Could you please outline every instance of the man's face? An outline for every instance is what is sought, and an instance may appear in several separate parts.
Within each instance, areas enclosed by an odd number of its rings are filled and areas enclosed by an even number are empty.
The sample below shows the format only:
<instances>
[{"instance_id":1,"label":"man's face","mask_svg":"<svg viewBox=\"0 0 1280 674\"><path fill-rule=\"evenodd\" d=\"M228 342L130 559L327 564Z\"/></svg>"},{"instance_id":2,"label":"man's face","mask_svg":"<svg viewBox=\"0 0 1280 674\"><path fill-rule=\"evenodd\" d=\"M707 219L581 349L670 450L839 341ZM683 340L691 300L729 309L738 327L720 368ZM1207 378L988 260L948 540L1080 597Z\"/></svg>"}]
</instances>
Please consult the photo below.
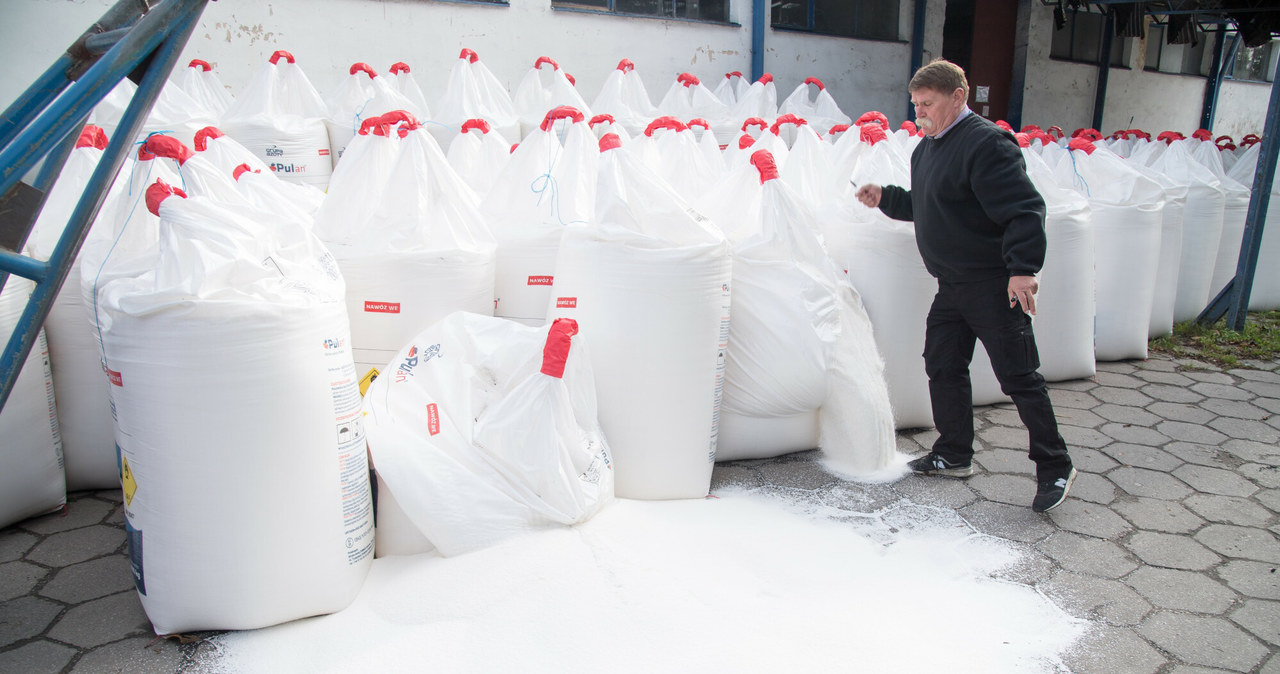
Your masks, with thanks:
<instances>
[{"instance_id":1,"label":"man's face","mask_svg":"<svg viewBox=\"0 0 1280 674\"><path fill-rule=\"evenodd\" d=\"M965 105L966 97L963 89L958 88L949 94L932 89L926 88L910 92L916 115L916 124L926 135L935 136L949 126L956 118Z\"/></svg>"}]
</instances>

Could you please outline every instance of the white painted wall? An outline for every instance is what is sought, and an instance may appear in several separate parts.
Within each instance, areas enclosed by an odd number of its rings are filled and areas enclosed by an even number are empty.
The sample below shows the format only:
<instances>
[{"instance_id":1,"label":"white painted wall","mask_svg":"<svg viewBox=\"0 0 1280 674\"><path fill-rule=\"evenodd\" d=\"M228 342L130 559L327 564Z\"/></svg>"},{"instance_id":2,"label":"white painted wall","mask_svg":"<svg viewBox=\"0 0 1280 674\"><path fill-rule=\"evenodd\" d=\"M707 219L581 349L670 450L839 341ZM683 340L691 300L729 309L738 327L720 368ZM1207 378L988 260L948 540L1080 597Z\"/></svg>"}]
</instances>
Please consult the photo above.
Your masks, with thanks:
<instances>
[{"instance_id":1,"label":"white painted wall","mask_svg":"<svg viewBox=\"0 0 1280 674\"><path fill-rule=\"evenodd\" d=\"M1213 130L1215 137L1222 135L1230 135L1237 141L1250 133L1261 136L1272 87L1267 83L1241 82L1226 80L1220 91Z\"/></svg>"}]
</instances>

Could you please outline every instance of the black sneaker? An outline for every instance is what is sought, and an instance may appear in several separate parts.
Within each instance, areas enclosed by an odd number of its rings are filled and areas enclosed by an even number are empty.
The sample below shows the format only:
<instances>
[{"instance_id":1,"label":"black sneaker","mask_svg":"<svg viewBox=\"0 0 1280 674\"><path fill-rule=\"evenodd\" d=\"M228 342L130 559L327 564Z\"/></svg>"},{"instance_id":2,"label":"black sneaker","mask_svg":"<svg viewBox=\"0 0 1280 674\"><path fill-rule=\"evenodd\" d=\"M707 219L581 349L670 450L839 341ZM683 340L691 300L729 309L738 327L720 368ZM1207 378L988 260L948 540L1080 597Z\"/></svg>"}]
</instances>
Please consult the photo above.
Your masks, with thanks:
<instances>
[{"instance_id":1,"label":"black sneaker","mask_svg":"<svg viewBox=\"0 0 1280 674\"><path fill-rule=\"evenodd\" d=\"M907 465L913 472L923 474L933 474L950 477L963 478L973 475L974 471L971 463L960 464L952 462L934 453L930 453L911 461Z\"/></svg>"},{"instance_id":2,"label":"black sneaker","mask_svg":"<svg viewBox=\"0 0 1280 674\"><path fill-rule=\"evenodd\" d=\"M1060 504L1064 501L1073 482L1077 475L1077 470L1072 467L1067 475L1039 481L1036 495L1033 501L1032 508L1034 512L1047 512Z\"/></svg>"}]
</instances>

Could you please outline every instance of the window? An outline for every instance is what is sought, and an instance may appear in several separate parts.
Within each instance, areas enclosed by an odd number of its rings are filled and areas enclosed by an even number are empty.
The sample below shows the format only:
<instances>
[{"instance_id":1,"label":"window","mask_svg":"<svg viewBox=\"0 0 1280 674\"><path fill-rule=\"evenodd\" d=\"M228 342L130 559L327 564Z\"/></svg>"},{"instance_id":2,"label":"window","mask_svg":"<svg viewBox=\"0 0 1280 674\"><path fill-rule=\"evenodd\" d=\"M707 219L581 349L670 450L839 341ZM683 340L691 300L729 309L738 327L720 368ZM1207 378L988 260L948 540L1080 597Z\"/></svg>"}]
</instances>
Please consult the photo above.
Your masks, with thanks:
<instances>
[{"instance_id":1,"label":"window","mask_svg":"<svg viewBox=\"0 0 1280 674\"><path fill-rule=\"evenodd\" d=\"M775 28L800 30L836 36L883 40L899 40L899 0L772 0L771 24Z\"/></svg>"},{"instance_id":2,"label":"window","mask_svg":"<svg viewBox=\"0 0 1280 674\"><path fill-rule=\"evenodd\" d=\"M1172 45L1166 44L1166 26L1152 23L1148 28L1146 40L1146 56L1144 70L1199 76L1204 76L1208 67L1204 63L1204 57L1209 39L1203 35L1196 45L1186 44Z\"/></svg>"},{"instance_id":3,"label":"window","mask_svg":"<svg viewBox=\"0 0 1280 674\"><path fill-rule=\"evenodd\" d=\"M729 22L729 0L552 0L552 6L557 8L589 10L627 15L644 16L722 22Z\"/></svg>"},{"instance_id":4,"label":"window","mask_svg":"<svg viewBox=\"0 0 1280 674\"><path fill-rule=\"evenodd\" d=\"M1066 22L1061 28L1055 27L1052 39L1050 56L1055 59L1097 64L1101 50L1105 25L1105 15L1080 11L1073 9L1066 13ZM1129 38L1113 37L1110 66L1127 67L1130 44Z\"/></svg>"},{"instance_id":5,"label":"window","mask_svg":"<svg viewBox=\"0 0 1280 674\"><path fill-rule=\"evenodd\" d=\"M1231 72L1231 79L1264 82L1271 82L1274 76L1276 64L1276 40L1258 47L1250 48L1241 43L1237 49L1235 58Z\"/></svg>"}]
</instances>

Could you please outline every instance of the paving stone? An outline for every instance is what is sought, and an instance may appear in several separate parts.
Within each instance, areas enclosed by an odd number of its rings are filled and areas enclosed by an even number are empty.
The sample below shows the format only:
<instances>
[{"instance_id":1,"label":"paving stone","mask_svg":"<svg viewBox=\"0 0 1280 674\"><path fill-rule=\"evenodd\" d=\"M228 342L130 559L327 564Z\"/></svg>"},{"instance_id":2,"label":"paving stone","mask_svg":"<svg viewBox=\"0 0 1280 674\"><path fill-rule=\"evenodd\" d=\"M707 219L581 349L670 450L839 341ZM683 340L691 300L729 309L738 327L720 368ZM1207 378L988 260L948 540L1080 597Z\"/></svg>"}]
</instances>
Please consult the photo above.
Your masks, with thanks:
<instances>
[{"instance_id":1,"label":"paving stone","mask_svg":"<svg viewBox=\"0 0 1280 674\"><path fill-rule=\"evenodd\" d=\"M1280 441L1280 430L1262 421L1224 417L1220 417L1208 423L1210 427L1223 434L1232 438L1252 440L1273 445Z\"/></svg>"},{"instance_id":2,"label":"paving stone","mask_svg":"<svg viewBox=\"0 0 1280 674\"><path fill-rule=\"evenodd\" d=\"M759 468L759 473L763 481L774 486L808 490L814 490L836 483L839 478L823 469L819 463L807 461L790 461L765 464Z\"/></svg>"},{"instance_id":3,"label":"paving stone","mask_svg":"<svg viewBox=\"0 0 1280 674\"><path fill-rule=\"evenodd\" d=\"M26 559L41 564L58 567L65 566L97 557L115 551L124 540L124 533L118 529L101 525L93 525L88 527L51 535L37 545L27 554Z\"/></svg>"},{"instance_id":4,"label":"paving stone","mask_svg":"<svg viewBox=\"0 0 1280 674\"><path fill-rule=\"evenodd\" d=\"M1268 398L1259 398L1252 401L1253 404L1268 411L1273 415L1280 414L1280 399Z\"/></svg>"},{"instance_id":5,"label":"paving stone","mask_svg":"<svg viewBox=\"0 0 1280 674\"><path fill-rule=\"evenodd\" d=\"M1215 399L1208 399L1198 404L1201 409L1215 416L1228 417L1260 421L1268 417L1270 412L1249 402ZM1195 419L1185 418L1180 420L1196 423L1202 423Z\"/></svg>"},{"instance_id":6,"label":"paving stone","mask_svg":"<svg viewBox=\"0 0 1280 674\"><path fill-rule=\"evenodd\" d=\"M1182 502L1202 517L1212 522L1254 527L1266 527L1272 519L1272 515L1268 510L1254 502L1244 498L1211 494L1194 494Z\"/></svg>"},{"instance_id":7,"label":"paving stone","mask_svg":"<svg viewBox=\"0 0 1280 674\"><path fill-rule=\"evenodd\" d=\"M1037 544L1036 548L1050 557L1067 571L1113 579L1119 578L1133 571L1140 565L1127 550L1115 543L1066 532L1058 532Z\"/></svg>"},{"instance_id":8,"label":"paving stone","mask_svg":"<svg viewBox=\"0 0 1280 674\"><path fill-rule=\"evenodd\" d=\"M1091 394L1105 404L1091 410L1102 416L1106 416L1100 411L1108 406L1128 406L1141 408L1154 402L1152 398L1136 389L1100 387Z\"/></svg>"},{"instance_id":9,"label":"paving stone","mask_svg":"<svg viewBox=\"0 0 1280 674\"><path fill-rule=\"evenodd\" d=\"M1217 445L1229 438L1225 434L1202 425L1177 421L1163 421L1156 425L1157 430L1172 439L1196 443Z\"/></svg>"},{"instance_id":10,"label":"paving stone","mask_svg":"<svg viewBox=\"0 0 1280 674\"><path fill-rule=\"evenodd\" d=\"M1239 368L1237 369L1228 370L1227 373L1242 379L1280 384L1280 372L1268 370L1263 370Z\"/></svg>"},{"instance_id":11,"label":"paving stone","mask_svg":"<svg viewBox=\"0 0 1280 674\"><path fill-rule=\"evenodd\" d=\"M1195 381L1185 375L1172 371L1164 371L1153 369L1145 369L1136 373L1135 376L1148 382L1155 384L1163 384L1180 388L1185 388L1195 383Z\"/></svg>"},{"instance_id":12,"label":"paving stone","mask_svg":"<svg viewBox=\"0 0 1280 674\"><path fill-rule=\"evenodd\" d=\"M1190 390L1200 394L1209 398L1217 398L1231 400L1250 400L1256 397L1253 393L1238 387L1234 384L1206 383L1202 382L1192 386Z\"/></svg>"},{"instance_id":13,"label":"paving stone","mask_svg":"<svg viewBox=\"0 0 1280 674\"><path fill-rule=\"evenodd\" d=\"M1054 527L1043 516L1032 511L1029 504L1017 506L986 501L980 501L964 508L960 512L967 522L979 532L1011 540L1031 543L1046 537L1054 531Z\"/></svg>"},{"instance_id":14,"label":"paving stone","mask_svg":"<svg viewBox=\"0 0 1280 674\"><path fill-rule=\"evenodd\" d=\"M1048 387L1052 390L1062 390L1076 392L1085 392L1098 388L1098 383L1089 378L1050 383Z\"/></svg>"},{"instance_id":15,"label":"paving stone","mask_svg":"<svg viewBox=\"0 0 1280 674\"><path fill-rule=\"evenodd\" d=\"M939 434L934 428L929 428L914 432L909 434L909 437L923 448L929 449L938 438Z\"/></svg>"},{"instance_id":16,"label":"paving stone","mask_svg":"<svg viewBox=\"0 0 1280 674\"><path fill-rule=\"evenodd\" d=\"M1203 403L1199 406L1189 404L1166 402L1157 402L1147 406L1147 411L1169 420L1177 420L1192 423L1206 423L1216 417L1215 413L1203 408Z\"/></svg>"},{"instance_id":17,"label":"paving stone","mask_svg":"<svg viewBox=\"0 0 1280 674\"><path fill-rule=\"evenodd\" d=\"M1101 620L1108 624L1127 626L1137 625L1153 608L1149 602L1131 588L1118 581L1065 571L1059 571L1049 580L1036 587L1067 613L1075 617L1088 620Z\"/></svg>"},{"instance_id":18,"label":"paving stone","mask_svg":"<svg viewBox=\"0 0 1280 674\"><path fill-rule=\"evenodd\" d=\"M1273 512L1280 513L1280 488L1266 488L1256 494L1252 497Z\"/></svg>"},{"instance_id":19,"label":"paving stone","mask_svg":"<svg viewBox=\"0 0 1280 674\"><path fill-rule=\"evenodd\" d=\"M971 488L970 482L975 478L964 480L910 475L893 484L894 491L916 504L945 508L958 509L976 501L979 497Z\"/></svg>"},{"instance_id":20,"label":"paving stone","mask_svg":"<svg viewBox=\"0 0 1280 674\"><path fill-rule=\"evenodd\" d=\"M1113 422L1104 425L1098 430L1116 441L1154 446L1160 446L1170 441L1171 438L1156 430L1142 426L1118 423ZM1162 425L1172 422L1162 422Z\"/></svg>"},{"instance_id":21,"label":"paving stone","mask_svg":"<svg viewBox=\"0 0 1280 674\"><path fill-rule=\"evenodd\" d=\"M1201 573L1145 566L1137 569L1123 581L1156 606L1161 608L1211 614L1219 614L1231 607L1236 602L1236 594L1232 590Z\"/></svg>"},{"instance_id":22,"label":"paving stone","mask_svg":"<svg viewBox=\"0 0 1280 674\"><path fill-rule=\"evenodd\" d=\"M144 612L136 591L131 590L90 601L71 608L47 634L50 638L82 648L92 648L128 637L151 633L151 625Z\"/></svg>"},{"instance_id":23,"label":"paving stone","mask_svg":"<svg viewBox=\"0 0 1280 674\"><path fill-rule=\"evenodd\" d=\"M1113 387L1133 389L1137 389L1147 384L1142 380L1127 374L1121 374L1104 370L1105 364L1100 362L1098 365L1098 371L1094 378L1099 385L1098 390L1104 390L1108 387Z\"/></svg>"},{"instance_id":24,"label":"paving stone","mask_svg":"<svg viewBox=\"0 0 1280 674\"><path fill-rule=\"evenodd\" d=\"M1220 445L1224 450L1239 457L1245 461L1249 462L1280 466L1280 447L1272 444L1240 439L1232 439Z\"/></svg>"},{"instance_id":25,"label":"paving stone","mask_svg":"<svg viewBox=\"0 0 1280 674\"><path fill-rule=\"evenodd\" d=\"M1167 500L1179 500L1191 494L1192 490L1185 484L1167 473L1128 466L1123 466L1108 473L1106 477L1126 492L1135 496L1143 496Z\"/></svg>"},{"instance_id":26,"label":"paving stone","mask_svg":"<svg viewBox=\"0 0 1280 674\"><path fill-rule=\"evenodd\" d=\"M1199 571L1208 569L1219 563L1221 559L1218 555L1198 542L1185 536L1155 532L1138 531L1123 544L1147 564L1164 567Z\"/></svg>"},{"instance_id":27,"label":"paving stone","mask_svg":"<svg viewBox=\"0 0 1280 674\"><path fill-rule=\"evenodd\" d=\"M0 603L30 593L36 585L46 575L47 570L34 564L21 561L0 564Z\"/></svg>"},{"instance_id":28,"label":"paving stone","mask_svg":"<svg viewBox=\"0 0 1280 674\"><path fill-rule=\"evenodd\" d=\"M1030 459L1025 448L1019 449L994 448L975 453L974 460L983 470L989 473L1005 473L1029 475L1034 475L1035 465Z\"/></svg>"},{"instance_id":29,"label":"paving stone","mask_svg":"<svg viewBox=\"0 0 1280 674\"><path fill-rule=\"evenodd\" d=\"M1250 559L1263 562L1280 563L1280 542L1275 534L1265 529L1219 524L1210 524L1196 534L1195 539L1209 548L1227 557Z\"/></svg>"},{"instance_id":30,"label":"paving stone","mask_svg":"<svg viewBox=\"0 0 1280 674\"><path fill-rule=\"evenodd\" d=\"M1078 499L1069 498L1046 515L1059 527L1064 530L1104 539L1114 540L1132 531L1132 525L1105 506L1086 502Z\"/></svg>"},{"instance_id":31,"label":"paving stone","mask_svg":"<svg viewBox=\"0 0 1280 674\"><path fill-rule=\"evenodd\" d=\"M821 505L855 513L875 513L899 501L901 497L887 484L866 484L850 482L841 482L813 493L810 497L815 499Z\"/></svg>"},{"instance_id":32,"label":"paving stone","mask_svg":"<svg viewBox=\"0 0 1280 674\"><path fill-rule=\"evenodd\" d=\"M1245 560L1231 560L1217 569L1217 575L1233 589L1243 595L1256 598L1280 600L1280 573L1275 565Z\"/></svg>"},{"instance_id":33,"label":"paving stone","mask_svg":"<svg viewBox=\"0 0 1280 674\"><path fill-rule=\"evenodd\" d=\"M1259 665L1268 654L1268 649L1247 633L1222 618L1201 617L1165 611L1160 611L1149 617L1138 629L1139 634L1185 663L1246 672Z\"/></svg>"},{"instance_id":34,"label":"paving stone","mask_svg":"<svg viewBox=\"0 0 1280 674\"><path fill-rule=\"evenodd\" d=\"M1095 428L1103 424L1106 420L1090 410L1083 410L1067 408L1059 409L1055 408L1055 415L1059 425L1087 428Z\"/></svg>"},{"instance_id":35,"label":"paving stone","mask_svg":"<svg viewBox=\"0 0 1280 674\"><path fill-rule=\"evenodd\" d=\"M1126 361L1098 361L1096 368L1098 373L1108 373L1131 374L1135 373L1139 370L1138 366L1133 363Z\"/></svg>"},{"instance_id":36,"label":"paving stone","mask_svg":"<svg viewBox=\"0 0 1280 674\"><path fill-rule=\"evenodd\" d=\"M1239 476L1233 471L1197 465L1184 465L1173 471L1173 475L1199 492L1229 496L1248 497L1259 489L1248 480Z\"/></svg>"},{"instance_id":37,"label":"paving stone","mask_svg":"<svg viewBox=\"0 0 1280 674\"><path fill-rule=\"evenodd\" d=\"M1217 384L1231 385L1235 383L1235 379L1221 372L1218 367L1208 363L1200 362L1195 365L1195 369L1187 370L1182 370L1183 374L1196 381Z\"/></svg>"},{"instance_id":38,"label":"paving stone","mask_svg":"<svg viewBox=\"0 0 1280 674\"><path fill-rule=\"evenodd\" d=\"M1101 475L1083 472L1079 472L1072 486L1069 494L1071 498L1105 506L1111 504L1116 497L1117 490L1111 482Z\"/></svg>"},{"instance_id":39,"label":"paving stone","mask_svg":"<svg viewBox=\"0 0 1280 674\"><path fill-rule=\"evenodd\" d=\"M716 464L713 471L710 488L712 493L722 490L731 489L751 489L762 485L763 481L757 469L755 468L738 465L734 463Z\"/></svg>"},{"instance_id":40,"label":"paving stone","mask_svg":"<svg viewBox=\"0 0 1280 674\"><path fill-rule=\"evenodd\" d=\"M1224 670L1215 668L1207 668L1195 666L1179 665L1171 669L1165 674L1231 674L1228 670Z\"/></svg>"},{"instance_id":41,"label":"paving stone","mask_svg":"<svg viewBox=\"0 0 1280 674\"><path fill-rule=\"evenodd\" d=\"M1119 465L1116 461L1099 450L1079 447L1070 447L1069 452L1075 467L1082 473L1104 473L1115 468Z\"/></svg>"},{"instance_id":42,"label":"paving stone","mask_svg":"<svg viewBox=\"0 0 1280 674\"><path fill-rule=\"evenodd\" d=\"M1106 403L1089 412L1110 421L1126 424L1154 426L1162 420L1159 416L1147 411L1140 406Z\"/></svg>"},{"instance_id":43,"label":"paving stone","mask_svg":"<svg viewBox=\"0 0 1280 674\"><path fill-rule=\"evenodd\" d=\"M1069 447L1100 448L1112 443L1114 439L1100 430L1064 425L1059 426L1059 432Z\"/></svg>"},{"instance_id":44,"label":"paving stone","mask_svg":"<svg viewBox=\"0 0 1280 674\"><path fill-rule=\"evenodd\" d=\"M1025 450L1028 445L1028 433L1025 427L1014 428L1003 426L992 426L976 433L978 438L988 447L996 447L1020 449Z\"/></svg>"},{"instance_id":45,"label":"paving stone","mask_svg":"<svg viewBox=\"0 0 1280 674\"><path fill-rule=\"evenodd\" d=\"M1201 465L1219 468L1234 469L1243 463L1240 458L1215 446L1177 441L1163 446L1164 451L1186 462Z\"/></svg>"},{"instance_id":46,"label":"paving stone","mask_svg":"<svg viewBox=\"0 0 1280 674\"><path fill-rule=\"evenodd\" d=\"M102 672L110 672L114 674L171 674L178 671L183 661L181 647L171 639L155 640L154 636L144 636L124 640L92 650L80 659L72 670L72 674L96 674Z\"/></svg>"},{"instance_id":47,"label":"paving stone","mask_svg":"<svg viewBox=\"0 0 1280 674\"><path fill-rule=\"evenodd\" d=\"M1276 654L1259 670L1259 674L1280 674L1280 654Z\"/></svg>"},{"instance_id":48,"label":"paving stone","mask_svg":"<svg viewBox=\"0 0 1280 674\"><path fill-rule=\"evenodd\" d=\"M1036 484L1034 479L1025 476L1005 474L979 474L967 480L969 487L988 500L1013 505L1027 506L1036 493Z\"/></svg>"},{"instance_id":49,"label":"paving stone","mask_svg":"<svg viewBox=\"0 0 1280 674\"><path fill-rule=\"evenodd\" d=\"M1205 520L1185 507L1180 502L1155 499L1144 497L1137 497L1136 499L1116 502L1111 505L1111 509L1127 519L1137 528L1149 531L1172 533L1189 533L1205 525Z\"/></svg>"},{"instance_id":50,"label":"paving stone","mask_svg":"<svg viewBox=\"0 0 1280 674\"><path fill-rule=\"evenodd\" d=\"M1031 586L1035 586L1049 579L1058 571L1053 561L1046 556L1021 544L1017 544L1019 548L1017 558L1013 563L995 570L989 576L995 579Z\"/></svg>"},{"instance_id":51,"label":"paving stone","mask_svg":"<svg viewBox=\"0 0 1280 674\"><path fill-rule=\"evenodd\" d=\"M74 649L45 640L39 640L10 651L0 653L0 672L7 672L27 674L59 674L76 653Z\"/></svg>"},{"instance_id":52,"label":"paving stone","mask_svg":"<svg viewBox=\"0 0 1280 674\"><path fill-rule=\"evenodd\" d=\"M1239 384L1239 388L1249 391L1263 397L1272 398L1280 398L1280 384L1265 382L1256 382L1250 381Z\"/></svg>"},{"instance_id":53,"label":"paving stone","mask_svg":"<svg viewBox=\"0 0 1280 674\"><path fill-rule=\"evenodd\" d=\"M57 571L50 581L40 591L40 595L71 604L74 604L123 591L134 587L133 577L128 557L124 555L114 555L93 560L70 566Z\"/></svg>"},{"instance_id":54,"label":"paving stone","mask_svg":"<svg viewBox=\"0 0 1280 674\"><path fill-rule=\"evenodd\" d=\"M1173 403L1191 404L1203 401L1205 397L1188 386L1187 387L1155 384L1144 386L1141 390L1152 399Z\"/></svg>"},{"instance_id":55,"label":"paving stone","mask_svg":"<svg viewBox=\"0 0 1280 674\"><path fill-rule=\"evenodd\" d=\"M117 488L115 489L99 490L94 493L94 497L113 503L119 504L123 502L123 494L121 489Z\"/></svg>"},{"instance_id":56,"label":"paving stone","mask_svg":"<svg viewBox=\"0 0 1280 674\"><path fill-rule=\"evenodd\" d=\"M1063 662L1073 674L1153 674L1161 669L1167 662L1166 657L1139 636L1129 627L1095 626L1063 655Z\"/></svg>"},{"instance_id":57,"label":"paving stone","mask_svg":"<svg viewBox=\"0 0 1280 674\"><path fill-rule=\"evenodd\" d=\"M82 498L69 502L61 512L30 519L21 524L22 528L37 534L46 535L87 526L101 522L111 511L114 505L92 498Z\"/></svg>"},{"instance_id":58,"label":"paving stone","mask_svg":"<svg viewBox=\"0 0 1280 674\"><path fill-rule=\"evenodd\" d=\"M1117 442L1107 445L1100 450L1108 455L1121 464L1134 467L1166 472L1171 471L1184 462L1180 459L1162 449L1148 446Z\"/></svg>"},{"instance_id":59,"label":"paving stone","mask_svg":"<svg viewBox=\"0 0 1280 674\"><path fill-rule=\"evenodd\" d=\"M1061 415L1063 408L1075 410L1087 410L1099 405L1101 401L1087 392L1075 391L1058 388L1057 384L1050 384L1049 394L1052 404L1056 412Z\"/></svg>"},{"instance_id":60,"label":"paving stone","mask_svg":"<svg viewBox=\"0 0 1280 674\"><path fill-rule=\"evenodd\" d=\"M1141 370L1146 371L1177 372L1179 369L1177 363L1168 355L1152 352L1149 355L1147 360L1143 362Z\"/></svg>"},{"instance_id":61,"label":"paving stone","mask_svg":"<svg viewBox=\"0 0 1280 674\"><path fill-rule=\"evenodd\" d=\"M1261 487L1268 489L1275 489L1280 488L1280 467L1253 463L1247 463L1236 468L1237 474L1250 480Z\"/></svg>"},{"instance_id":62,"label":"paving stone","mask_svg":"<svg viewBox=\"0 0 1280 674\"><path fill-rule=\"evenodd\" d=\"M1010 427L1024 428L1023 423L1019 414L1015 408L1006 409L999 407L986 406L988 407L977 408L982 417L991 424Z\"/></svg>"},{"instance_id":63,"label":"paving stone","mask_svg":"<svg viewBox=\"0 0 1280 674\"><path fill-rule=\"evenodd\" d=\"M123 528L125 525L124 505L116 505L108 516L103 520L102 524Z\"/></svg>"},{"instance_id":64,"label":"paving stone","mask_svg":"<svg viewBox=\"0 0 1280 674\"><path fill-rule=\"evenodd\" d=\"M0 531L0 563L18 560L40 540L34 535L15 528Z\"/></svg>"},{"instance_id":65,"label":"paving stone","mask_svg":"<svg viewBox=\"0 0 1280 674\"><path fill-rule=\"evenodd\" d=\"M31 596L24 596L0 604L0 650L16 642L40 635L57 617L64 607L51 601Z\"/></svg>"},{"instance_id":66,"label":"paving stone","mask_svg":"<svg viewBox=\"0 0 1280 674\"><path fill-rule=\"evenodd\" d=\"M1280 646L1280 602L1257 599L1249 599L1238 609L1232 613L1229 617L1252 634L1272 646Z\"/></svg>"}]
</instances>

